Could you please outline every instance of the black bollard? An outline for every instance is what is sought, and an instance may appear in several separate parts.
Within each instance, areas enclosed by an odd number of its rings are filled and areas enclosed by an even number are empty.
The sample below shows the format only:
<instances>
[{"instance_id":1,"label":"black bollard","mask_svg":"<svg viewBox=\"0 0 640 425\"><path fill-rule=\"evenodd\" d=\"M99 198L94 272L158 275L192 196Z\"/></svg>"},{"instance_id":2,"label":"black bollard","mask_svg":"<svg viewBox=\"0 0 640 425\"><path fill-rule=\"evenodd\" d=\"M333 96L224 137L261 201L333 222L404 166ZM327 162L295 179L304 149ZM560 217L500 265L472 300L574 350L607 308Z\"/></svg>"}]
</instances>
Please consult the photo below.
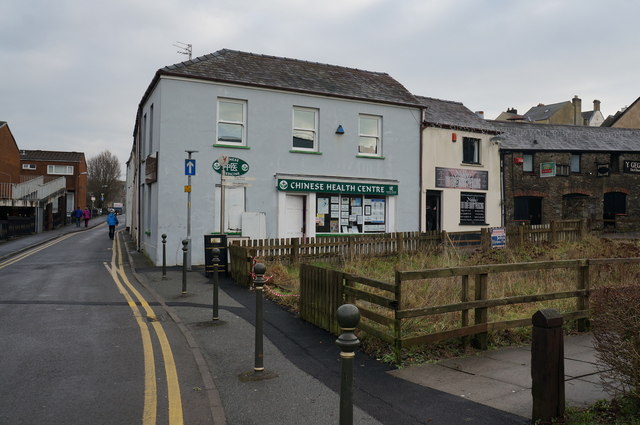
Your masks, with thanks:
<instances>
[{"instance_id":1,"label":"black bollard","mask_svg":"<svg viewBox=\"0 0 640 425\"><path fill-rule=\"evenodd\" d=\"M255 330L255 354L254 373L260 373L264 371L264 367L263 362L264 358L263 349L263 295L264 275L266 271L266 266L260 262L254 265L254 271L256 276L254 280L254 284L256 296L256 307Z\"/></svg>"},{"instance_id":2,"label":"black bollard","mask_svg":"<svg viewBox=\"0 0 640 425\"><path fill-rule=\"evenodd\" d=\"M336 343L341 350L341 376L340 399L340 412L339 425L353 425L353 402L352 398L353 370L353 363L355 356L354 352L360 342L354 331L360 320L360 314L358 308L352 304L344 304L337 309L337 320L342 331Z\"/></svg>"},{"instance_id":3,"label":"black bollard","mask_svg":"<svg viewBox=\"0 0 640 425\"><path fill-rule=\"evenodd\" d=\"M165 280L166 278L166 241L167 235L165 234L161 234L163 247L162 264L162 279Z\"/></svg>"},{"instance_id":4,"label":"black bollard","mask_svg":"<svg viewBox=\"0 0 640 425\"><path fill-rule=\"evenodd\" d=\"M212 312L212 320L216 322L219 318L218 307L219 302L218 298L219 278L219 266L218 268L219 261L220 249L214 248L212 251L213 258L212 259L214 268L213 273L213 289Z\"/></svg>"},{"instance_id":5,"label":"black bollard","mask_svg":"<svg viewBox=\"0 0 640 425\"><path fill-rule=\"evenodd\" d=\"M532 317L531 373L532 379L532 396L533 400L532 419L535 423L546 424L552 423L553 418L560 418L564 416L565 408L564 363L563 324L563 315L554 309L538 310Z\"/></svg>"},{"instance_id":6,"label":"black bollard","mask_svg":"<svg viewBox=\"0 0 640 425\"><path fill-rule=\"evenodd\" d=\"M182 247L183 253L183 259L182 282L182 295L185 295L187 292L187 265L188 259L187 261L188 251L188 240L184 239L183 241L182 239L183 249Z\"/></svg>"}]
</instances>

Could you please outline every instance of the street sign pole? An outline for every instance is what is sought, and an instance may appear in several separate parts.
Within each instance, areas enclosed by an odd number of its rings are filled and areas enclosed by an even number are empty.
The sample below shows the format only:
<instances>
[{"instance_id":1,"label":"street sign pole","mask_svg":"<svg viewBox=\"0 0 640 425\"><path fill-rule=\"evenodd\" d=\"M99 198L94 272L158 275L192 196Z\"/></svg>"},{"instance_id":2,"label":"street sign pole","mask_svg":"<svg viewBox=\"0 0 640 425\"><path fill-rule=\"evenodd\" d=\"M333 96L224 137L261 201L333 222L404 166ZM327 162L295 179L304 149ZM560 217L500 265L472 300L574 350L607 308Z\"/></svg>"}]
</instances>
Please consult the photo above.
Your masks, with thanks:
<instances>
[{"instance_id":1,"label":"street sign pole","mask_svg":"<svg viewBox=\"0 0 640 425\"><path fill-rule=\"evenodd\" d=\"M187 193L187 236L186 238L188 242L187 247L189 247L186 258L187 258L187 269L191 272L192 264L192 260L191 227L191 177L195 171L194 169L195 165L190 161L193 153L199 152L195 150L185 150L188 154L188 160L185 165L185 173L187 174L188 180L187 185L189 186L189 190Z\"/></svg>"},{"instance_id":2,"label":"street sign pole","mask_svg":"<svg viewBox=\"0 0 640 425\"><path fill-rule=\"evenodd\" d=\"M224 232L224 215L225 197L224 176L224 166L221 170L221 196L220 217L220 233L223 234Z\"/></svg>"}]
</instances>

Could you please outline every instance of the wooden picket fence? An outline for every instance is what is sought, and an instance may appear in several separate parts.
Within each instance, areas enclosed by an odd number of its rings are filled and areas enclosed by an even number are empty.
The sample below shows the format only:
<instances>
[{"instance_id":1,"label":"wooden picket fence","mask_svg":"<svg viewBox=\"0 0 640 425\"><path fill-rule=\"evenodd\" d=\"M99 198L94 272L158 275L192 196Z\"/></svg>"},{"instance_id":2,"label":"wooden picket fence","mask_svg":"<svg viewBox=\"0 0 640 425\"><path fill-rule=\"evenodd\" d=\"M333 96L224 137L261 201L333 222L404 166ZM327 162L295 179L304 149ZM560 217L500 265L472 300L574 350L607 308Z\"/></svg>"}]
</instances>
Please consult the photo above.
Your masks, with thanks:
<instances>
[{"instance_id":1,"label":"wooden picket fence","mask_svg":"<svg viewBox=\"0 0 640 425\"><path fill-rule=\"evenodd\" d=\"M366 256L383 256L401 253L419 252L442 242L442 234L438 232L403 232L399 233L389 233L341 236L328 236L309 238L295 238L252 240L234 240L233 245L245 248L249 256L255 256L266 262L279 262L289 264L312 261L342 261L349 258L356 258Z\"/></svg>"},{"instance_id":2,"label":"wooden picket fence","mask_svg":"<svg viewBox=\"0 0 640 425\"><path fill-rule=\"evenodd\" d=\"M294 264L315 261L338 262L353 258L394 255L404 253L414 253L424 251L441 244L459 248L478 248L490 249L491 228L484 228L480 231L458 232L407 232L337 236L326 236L310 238L277 238L257 240L234 240L231 246L241 247L230 253L231 262L237 261L246 262L247 257L258 257L261 261ZM523 224L506 227L507 243L512 245L541 244L547 242L572 241L581 239L588 231L585 221L578 220L562 220L543 225L531 225ZM238 271L244 270L243 266Z\"/></svg>"},{"instance_id":3,"label":"wooden picket fence","mask_svg":"<svg viewBox=\"0 0 640 425\"><path fill-rule=\"evenodd\" d=\"M491 249L491 228L485 228L480 231L464 232L409 232L363 235L329 236L310 238L295 238L252 240L235 240L229 247L229 273L236 282L244 286L248 286L252 259L257 258L261 261L267 263L297 264L317 261L328 262L342 262L349 259L365 257L386 256L404 253L414 253L424 251L441 244L458 248L476 248ZM507 245L515 245L539 244L550 242L580 240L587 232L586 224L580 220L563 220L546 225L534 226L523 224L507 227Z\"/></svg>"},{"instance_id":4,"label":"wooden picket fence","mask_svg":"<svg viewBox=\"0 0 640 425\"><path fill-rule=\"evenodd\" d=\"M463 338L466 342L472 336L474 345L486 350L488 332L531 325L531 317L497 321L489 321L489 309L502 306L571 298L575 298L575 310L562 312L565 320L576 320L580 330L586 330L589 314L590 277L594 266L640 263L640 258L625 258L621 259L587 259L460 267L411 271L396 271L394 283L378 281L337 271L306 264L300 266L300 314L303 319L331 332L338 334L338 327L334 313L341 304L348 302L358 306L362 319L358 327L365 332L393 345L398 362L403 348L426 344L454 338ZM488 298L489 276L505 273L519 273L543 270L566 270L574 270L576 274L575 289L567 291L532 294L529 287L524 294L492 299ZM428 305L418 308L405 308L402 301L404 287L411 281L424 280L424 285L429 285L430 279L457 278L460 297L459 302L447 305ZM402 327L406 321L459 311L460 322L458 328L416 335L414 328L408 336Z\"/></svg>"},{"instance_id":5,"label":"wooden picket fence","mask_svg":"<svg viewBox=\"0 0 640 425\"><path fill-rule=\"evenodd\" d=\"M519 245L532 244L538 245L544 243L567 242L581 240L589 231L589 225L586 220L574 219L572 220L557 220L545 224L533 225L522 223L518 225L507 227L507 240Z\"/></svg>"}]
</instances>

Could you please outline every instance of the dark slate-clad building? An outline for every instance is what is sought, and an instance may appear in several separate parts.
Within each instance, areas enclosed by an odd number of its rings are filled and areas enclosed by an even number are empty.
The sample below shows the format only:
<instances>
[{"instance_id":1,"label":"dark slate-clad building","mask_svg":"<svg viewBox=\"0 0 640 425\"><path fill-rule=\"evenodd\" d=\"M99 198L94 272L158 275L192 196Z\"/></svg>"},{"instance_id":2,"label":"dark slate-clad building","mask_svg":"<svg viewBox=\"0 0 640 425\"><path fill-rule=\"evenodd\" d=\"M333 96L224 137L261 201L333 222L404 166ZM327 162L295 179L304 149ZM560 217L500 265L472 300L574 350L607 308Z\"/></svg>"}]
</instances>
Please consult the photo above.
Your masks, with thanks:
<instances>
[{"instance_id":1,"label":"dark slate-clad building","mask_svg":"<svg viewBox=\"0 0 640 425\"><path fill-rule=\"evenodd\" d=\"M527 222L534 224L546 223L559 219L588 219L596 225L616 226L621 231L631 220L619 220L624 217L640 217L640 195L637 189L640 185L640 130L597 127L498 122L494 121L493 126L501 132L501 157L503 180L503 206L506 223Z\"/></svg>"}]
</instances>

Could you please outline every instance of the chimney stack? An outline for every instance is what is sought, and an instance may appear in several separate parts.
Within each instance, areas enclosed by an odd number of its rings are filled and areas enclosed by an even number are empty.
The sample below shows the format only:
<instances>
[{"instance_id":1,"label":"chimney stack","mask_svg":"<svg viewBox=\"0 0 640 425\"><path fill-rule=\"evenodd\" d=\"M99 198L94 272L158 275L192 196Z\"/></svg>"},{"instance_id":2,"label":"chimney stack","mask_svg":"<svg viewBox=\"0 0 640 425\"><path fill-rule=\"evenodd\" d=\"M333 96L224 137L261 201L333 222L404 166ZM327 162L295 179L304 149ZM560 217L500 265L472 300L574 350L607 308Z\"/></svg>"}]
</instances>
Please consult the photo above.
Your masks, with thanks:
<instances>
[{"instance_id":1,"label":"chimney stack","mask_svg":"<svg viewBox=\"0 0 640 425\"><path fill-rule=\"evenodd\" d=\"M476 111L475 114L482 119L484 119L484 111Z\"/></svg>"},{"instance_id":2,"label":"chimney stack","mask_svg":"<svg viewBox=\"0 0 640 425\"><path fill-rule=\"evenodd\" d=\"M582 116L581 104L581 100L576 94L572 100L572 101L574 109L574 125L584 125L584 122Z\"/></svg>"},{"instance_id":3,"label":"chimney stack","mask_svg":"<svg viewBox=\"0 0 640 425\"><path fill-rule=\"evenodd\" d=\"M600 103L602 103L598 100L594 100L593 103L594 112L595 111L600 111Z\"/></svg>"}]
</instances>

